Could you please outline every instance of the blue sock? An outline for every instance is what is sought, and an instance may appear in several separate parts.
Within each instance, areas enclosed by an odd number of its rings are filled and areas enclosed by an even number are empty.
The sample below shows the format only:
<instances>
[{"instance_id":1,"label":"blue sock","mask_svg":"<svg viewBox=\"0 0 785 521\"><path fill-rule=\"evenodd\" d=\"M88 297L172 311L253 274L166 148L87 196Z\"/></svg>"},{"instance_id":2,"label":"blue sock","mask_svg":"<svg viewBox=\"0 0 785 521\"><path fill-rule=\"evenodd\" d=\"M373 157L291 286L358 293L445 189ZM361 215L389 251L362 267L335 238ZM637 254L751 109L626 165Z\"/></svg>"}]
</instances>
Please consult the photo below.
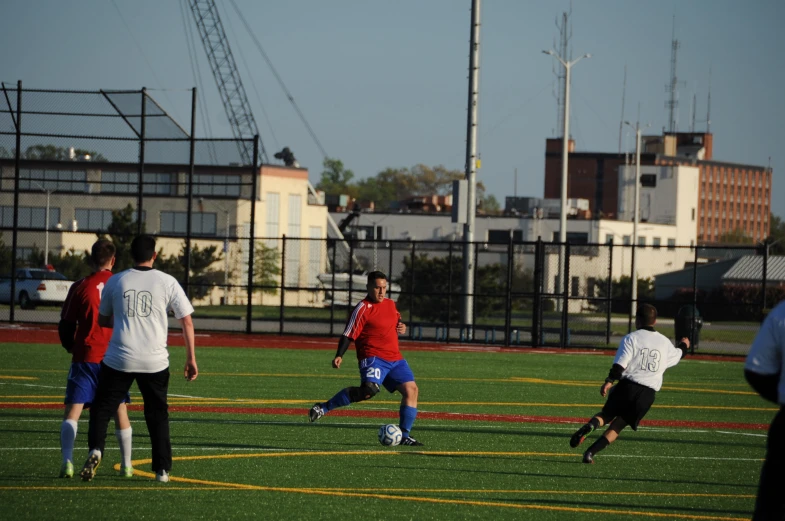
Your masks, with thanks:
<instances>
[{"instance_id":1,"label":"blue sock","mask_svg":"<svg viewBox=\"0 0 785 521\"><path fill-rule=\"evenodd\" d=\"M414 423L417 413L417 409L413 407L408 406L401 404L399 411L399 415L400 427L404 438L409 437L409 433Z\"/></svg>"},{"instance_id":2,"label":"blue sock","mask_svg":"<svg viewBox=\"0 0 785 521\"><path fill-rule=\"evenodd\" d=\"M325 412L325 413L338 407L348 406L351 402L347 389L344 389L340 391L322 406Z\"/></svg>"}]
</instances>

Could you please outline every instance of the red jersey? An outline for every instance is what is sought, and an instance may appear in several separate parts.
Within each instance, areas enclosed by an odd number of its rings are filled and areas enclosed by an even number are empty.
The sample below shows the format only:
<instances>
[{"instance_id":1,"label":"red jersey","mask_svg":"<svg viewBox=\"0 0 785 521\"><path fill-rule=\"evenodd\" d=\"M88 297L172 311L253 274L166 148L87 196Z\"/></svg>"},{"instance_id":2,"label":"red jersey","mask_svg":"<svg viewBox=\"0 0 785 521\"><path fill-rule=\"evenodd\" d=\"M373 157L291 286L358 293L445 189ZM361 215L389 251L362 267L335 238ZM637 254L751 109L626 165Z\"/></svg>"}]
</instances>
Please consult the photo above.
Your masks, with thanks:
<instances>
[{"instance_id":1,"label":"red jersey","mask_svg":"<svg viewBox=\"0 0 785 521\"><path fill-rule=\"evenodd\" d=\"M74 283L71 287L63 306L60 318L65 321L76 323L77 325L72 352L72 362L82 362L99 363L103 360L112 332L112 328L103 328L98 325L98 313L101 296L105 284L112 275L111 271L103 270L92 274Z\"/></svg>"},{"instance_id":2,"label":"red jersey","mask_svg":"<svg viewBox=\"0 0 785 521\"><path fill-rule=\"evenodd\" d=\"M399 350L397 327L401 316L396 307L395 302L390 299L386 298L380 303L374 303L365 298L355 307L343 335L354 340L358 361L371 357L378 357L388 361L396 361L404 359Z\"/></svg>"}]
</instances>

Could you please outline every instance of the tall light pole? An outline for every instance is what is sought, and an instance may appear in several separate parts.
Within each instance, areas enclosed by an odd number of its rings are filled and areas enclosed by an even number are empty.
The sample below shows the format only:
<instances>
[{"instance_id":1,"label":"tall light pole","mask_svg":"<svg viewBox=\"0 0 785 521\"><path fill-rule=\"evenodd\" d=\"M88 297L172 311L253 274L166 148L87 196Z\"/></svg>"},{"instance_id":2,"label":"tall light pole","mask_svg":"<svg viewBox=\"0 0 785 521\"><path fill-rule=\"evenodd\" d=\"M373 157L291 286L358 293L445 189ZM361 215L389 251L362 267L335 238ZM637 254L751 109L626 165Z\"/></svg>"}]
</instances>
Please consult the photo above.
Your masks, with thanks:
<instances>
[{"instance_id":1,"label":"tall light pole","mask_svg":"<svg viewBox=\"0 0 785 521\"><path fill-rule=\"evenodd\" d=\"M36 181L32 181L40 187L42 191L46 193L45 227L45 236L44 267L48 266L49 242L50 214L50 197L52 193L56 192L56 190L51 190L47 189L42 185Z\"/></svg>"},{"instance_id":2,"label":"tall light pole","mask_svg":"<svg viewBox=\"0 0 785 521\"><path fill-rule=\"evenodd\" d=\"M562 250L566 242L567 224L567 205L568 161L570 92L571 74L571 68L584 58L591 58L591 54L586 54L574 60L570 61L565 60L553 50L543 50L542 53L555 57L562 65L565 69L565 84L564 88L565 96L564 119L563 125L564 129L564 134L562 137L562 164L561 187L560 227L559 240L561 244L559 251L559 281L563 278L563 268L564 264Z\"/></svg>"},{"instance_id":3,"label":"tall light pole","mask_svg":"<svg viewBox=\"0 0 785 521\"><path fill-rule=\"evenodd\" d=\"M632 256L631 263L631 310L630 317L634 317L637 310L637 276L636 249L638 245L639 207L640 201L640 178L641 132L640 123L639 121L634 125L636 136L635 184L634 187L633 220ZM625 121L626 126L634 127L630 122Z\"/></svg>"}]
</instances>

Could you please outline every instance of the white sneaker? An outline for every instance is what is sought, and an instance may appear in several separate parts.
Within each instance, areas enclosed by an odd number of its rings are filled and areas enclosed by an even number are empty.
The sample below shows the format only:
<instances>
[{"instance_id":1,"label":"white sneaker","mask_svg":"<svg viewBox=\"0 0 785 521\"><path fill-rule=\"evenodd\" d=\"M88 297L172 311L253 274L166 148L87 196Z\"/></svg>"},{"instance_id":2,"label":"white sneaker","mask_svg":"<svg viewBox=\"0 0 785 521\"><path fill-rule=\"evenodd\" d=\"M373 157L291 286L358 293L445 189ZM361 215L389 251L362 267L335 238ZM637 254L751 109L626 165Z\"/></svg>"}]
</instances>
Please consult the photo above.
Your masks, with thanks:
<instances>
[{"instance_id":1,"label":"white sneaker","mask_svg":"<svg viewBox=\"0 0 785 521\"><path fill-rule=\"evenodd\" d=\"M169 482L169 475L167 471L163 470L162 470L156 473L156 480L159 482Z\"/></svg>"}]
</instances>

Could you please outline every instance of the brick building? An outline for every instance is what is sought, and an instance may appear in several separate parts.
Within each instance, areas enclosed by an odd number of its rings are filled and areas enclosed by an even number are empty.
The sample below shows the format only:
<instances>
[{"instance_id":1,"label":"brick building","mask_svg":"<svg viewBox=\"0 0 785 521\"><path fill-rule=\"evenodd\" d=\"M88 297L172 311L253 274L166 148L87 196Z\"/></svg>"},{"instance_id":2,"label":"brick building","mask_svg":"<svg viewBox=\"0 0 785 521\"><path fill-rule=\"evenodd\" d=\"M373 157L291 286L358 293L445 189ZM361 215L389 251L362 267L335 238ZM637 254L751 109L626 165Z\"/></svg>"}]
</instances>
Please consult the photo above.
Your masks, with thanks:
<instances>
[{"instance_id":1,"label":"brick building","mask_svg":"<svg viewBox=\"0 0 785 521\"><path fill-rule=\"evenodd\" d=\"M641 165L670 166L696 166L699 170L699 188L697 196L697 236L700 243L717 243L724 234L741 232L757 242L769 236L772 172L768 167L732 163L713 160L713 135L708 133L665 133L660 136L642 136ZM591 152L574 152L574 141L570 140L568 147L570 153L568 167L568 197L588 199L592 216L616 219L619 211L619 167L634 162L634 154ZM560 194L562 160L561 155L562 139L546 139L544 198L558 198Z\"/></svg>"}]
</instances>

